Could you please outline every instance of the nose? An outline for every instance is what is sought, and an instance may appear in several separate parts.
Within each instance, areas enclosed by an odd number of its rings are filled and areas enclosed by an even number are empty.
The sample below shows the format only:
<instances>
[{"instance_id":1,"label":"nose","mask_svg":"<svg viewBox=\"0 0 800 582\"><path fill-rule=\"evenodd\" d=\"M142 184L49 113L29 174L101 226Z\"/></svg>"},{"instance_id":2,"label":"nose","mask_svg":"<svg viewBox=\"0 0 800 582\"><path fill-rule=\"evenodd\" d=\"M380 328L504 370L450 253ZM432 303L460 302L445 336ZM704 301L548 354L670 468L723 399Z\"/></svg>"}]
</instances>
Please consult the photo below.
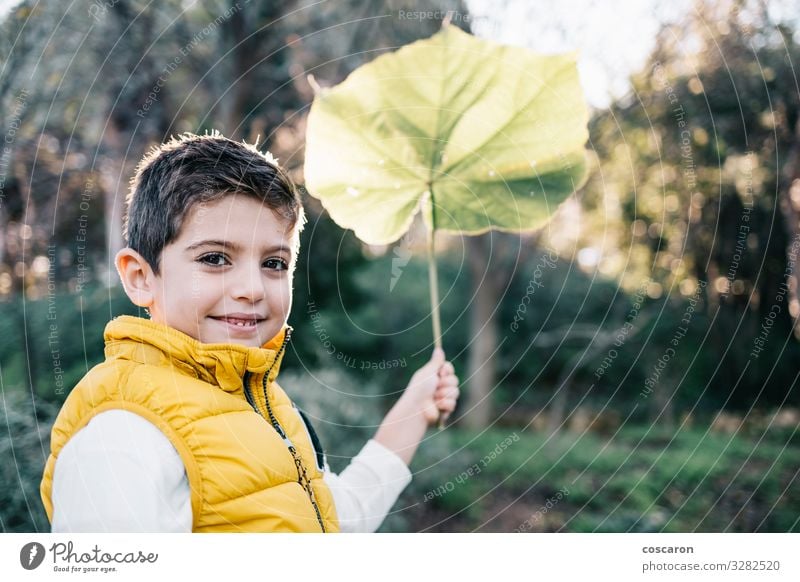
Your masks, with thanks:
<instances>
[{"instance_id":1,"label":"nose","mask_svg":"<svg viewBox=\"0 0 800 582\"><path fill-rule=\"evenodd\" d=\"M232 279L228 282L232 298L236 300L245 301L255 304L263 300L267 296L263 279L263 274L260 268L241 268L232 273Z\"/></svg>"}]
</instances>

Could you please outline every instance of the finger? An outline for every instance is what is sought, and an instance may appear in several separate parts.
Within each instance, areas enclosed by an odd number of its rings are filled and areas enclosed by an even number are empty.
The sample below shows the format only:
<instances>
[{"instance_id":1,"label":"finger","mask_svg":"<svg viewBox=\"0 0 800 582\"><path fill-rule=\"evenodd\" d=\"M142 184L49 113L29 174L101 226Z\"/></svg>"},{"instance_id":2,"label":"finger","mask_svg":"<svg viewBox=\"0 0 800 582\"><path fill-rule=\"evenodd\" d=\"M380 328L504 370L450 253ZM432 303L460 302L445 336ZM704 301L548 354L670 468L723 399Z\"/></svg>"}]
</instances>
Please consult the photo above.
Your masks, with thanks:
<instances>
[{"instance_id":1,"label":"finger","mask_svg":"<svg viewBox=\"0 0 800 582\"><path fill-rule=\"evenodd\" d=\"M445 361L445 356L444 352L442 348L435 348L429 361L428 365L432 366L438 372L441 368Z\"/></svg>"},{"instance_id":2,"label":"finger","mask_svg":"<svg viewBox=\"0 0 800 582\"><path fill-rule=\"evenodd\" d=\"M448 374L439 374L439 382L451 382L455 379L457 382L458 380L458 376L457 376L451 372Z\"/></svg>"},{"instance_id":3,"label":"finger","mask_svg":"<svg viewBox=\"0 0 800 582\"><path fill-rule=\"evenodd\" d=\"M434 403L437 407L441 407L443 402L452 402L454 407L458 400L458 394L447 394L434 399Z\"/></svg>"},{"instance_id":4,"label":"finger","mask_svg":"<svg viewBox=\"0 0 800 582\"><path fill-rule=\"evenodd\" d=\"M454 389L450 388L447 392L437 392L433 397L434 402L438 403L444 400L458 400L459 393L458 395L458 389Z\"/></svg>"},{"instance_id":5,"label":"finger","mask_svg":"<svg viewBox=\"0 0 800 582\"><path fill-rule=\"evenodd\" d=\"M448 398L437 402L437 407L440 412L451 413L455 410L456 406L456 400Z\"/></svg>"},{"instance_id":6,"label":"finger","mask_svg":"<svg viewBox=\"0 0 800 582\"><path fill-rule=\"evenodd\" d=\"M426 378L433 377L439 378L439 370L444 360L444 353L440 348L436 348L434 351L430 360L416 371L422 376Z\"/></svg>"},{"instance_id":7,"label":"finger","mask_svg":"<svg viewBox=\"0 0 800 582\"><path fill-rule=\"evenodd\" d=\"M442 387L459 386L459 380L457 376L448 376L446 377L440 377L437 383L437 387L441 388Z\"/></svg>"},{"instance_id":8,"label":"finger","mask_svg":"<svg viewBox=\"0 0 800 582\"><path fill-rule=\"evenodd\" d=\"M448 361L447 361L440 367L439 371L439 375L442 376L452 374L454 373L454 367L452 363Z\"/></svg>"},{"instance_id":9,"label":"finger","mask_svg":"<svg viewBox=\"0 0 800 582\"><path fill-rule=\"evenodd\" d=\"M458 387L447 387L437 391L434 395L434 400L440 400L446 398L458 399L460 392Z\"/></svg>"}]
</instances>

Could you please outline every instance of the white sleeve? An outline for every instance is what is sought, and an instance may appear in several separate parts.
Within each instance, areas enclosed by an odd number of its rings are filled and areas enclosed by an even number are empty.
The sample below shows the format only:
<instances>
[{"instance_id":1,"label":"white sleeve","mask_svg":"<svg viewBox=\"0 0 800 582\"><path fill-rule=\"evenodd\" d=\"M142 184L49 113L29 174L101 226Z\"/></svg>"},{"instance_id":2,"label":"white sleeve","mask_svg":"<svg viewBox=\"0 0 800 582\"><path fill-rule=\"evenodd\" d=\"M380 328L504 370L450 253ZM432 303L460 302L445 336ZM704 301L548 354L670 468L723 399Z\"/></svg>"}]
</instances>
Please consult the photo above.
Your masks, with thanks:
<instances>
[{"instance_id":1,"label":"white sleeve","mask_svg":"<svg viewBox=\"0 0 800 582\"><path fill-rule=\"evenodd\" d=\"M151 423L135 413L122 410L110 410L97 415L68 441L58 457L54 472L52 493L53 509L52 532L192 532L192 512L189 487L182 459L167 437Z\"/></svg>"},{"instance_id":2,"label":"white sleeve","mask_svg":"<svg viewBox=\"0 0 800 582\"><path fill-rule=\"evenodd\" d=\"M331 490L335 503L341 531L349 533L361 532L367 533L376 531L379 527L404 488L410 483L412 476L408 467L400 457L373 439L370 439L359 453L339 475L332 473L326 465L324 480Z\"/></svg>"}]
</instances>

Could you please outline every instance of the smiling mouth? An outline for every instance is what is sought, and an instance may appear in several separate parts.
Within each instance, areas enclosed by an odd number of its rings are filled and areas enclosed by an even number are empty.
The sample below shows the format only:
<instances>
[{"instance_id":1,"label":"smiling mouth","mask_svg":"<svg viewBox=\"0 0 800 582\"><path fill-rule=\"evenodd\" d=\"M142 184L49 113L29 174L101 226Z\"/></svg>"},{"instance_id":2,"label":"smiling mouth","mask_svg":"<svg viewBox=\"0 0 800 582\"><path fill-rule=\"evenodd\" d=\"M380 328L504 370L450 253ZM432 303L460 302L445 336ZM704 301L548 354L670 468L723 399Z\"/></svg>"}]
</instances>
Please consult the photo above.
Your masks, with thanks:
<instances>
[{"instance_id":1,"label":"smiling mouth","mask_svg":"<svg viewBox=\"0 0 800 582\"><path fill-rule=\"evenodd\" d=\"M221 317L212 317L212 319L230 324L239 327L245 328L250 327L254 327L264 319L249 318L229 317L223 316Z\"/></svg>"}]
</instances>

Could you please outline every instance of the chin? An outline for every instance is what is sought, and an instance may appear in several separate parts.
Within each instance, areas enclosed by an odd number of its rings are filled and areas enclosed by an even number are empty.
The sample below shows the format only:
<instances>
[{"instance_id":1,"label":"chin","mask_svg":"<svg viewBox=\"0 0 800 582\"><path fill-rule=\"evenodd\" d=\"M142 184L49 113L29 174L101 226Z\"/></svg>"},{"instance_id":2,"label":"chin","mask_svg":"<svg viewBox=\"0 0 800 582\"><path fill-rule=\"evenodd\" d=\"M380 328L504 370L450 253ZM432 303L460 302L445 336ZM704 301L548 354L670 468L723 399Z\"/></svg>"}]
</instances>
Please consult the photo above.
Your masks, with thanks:
<instances>
[{"instance_id":1,"label":"chin","mask_svg":"<svg viewBox=\"0 0 800 582\"><path fill-rule=\"evenodd\" d=\"M260 347L266 342L261 342L258 337L245 338L229 336L225 336L220 338L214 343L220 343L238 345L249 347Z\"/></svg>"}]
</instances>

